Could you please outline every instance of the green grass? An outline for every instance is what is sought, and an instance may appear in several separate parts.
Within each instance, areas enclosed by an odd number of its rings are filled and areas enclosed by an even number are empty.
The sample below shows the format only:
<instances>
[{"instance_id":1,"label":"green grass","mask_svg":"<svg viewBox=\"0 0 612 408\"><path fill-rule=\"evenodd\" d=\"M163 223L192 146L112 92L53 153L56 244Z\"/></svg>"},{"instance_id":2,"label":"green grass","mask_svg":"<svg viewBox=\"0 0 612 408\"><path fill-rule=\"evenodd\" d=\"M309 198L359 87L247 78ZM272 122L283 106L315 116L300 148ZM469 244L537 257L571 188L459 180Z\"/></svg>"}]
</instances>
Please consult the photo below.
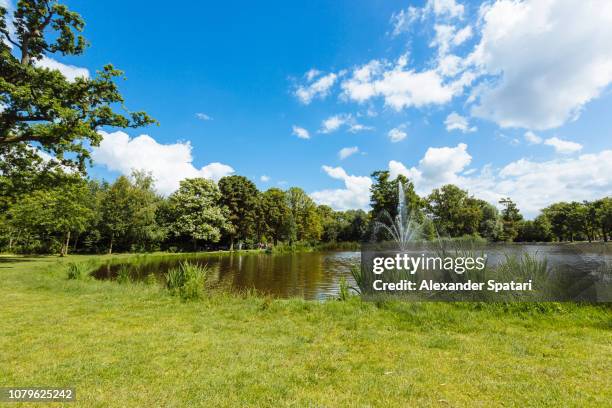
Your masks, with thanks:
<instances>
[{"instance_id":1,"label":"green grass","mask_svg":"<svg viewBox=\"0 0 612 408\"><path fill-rule=\"evenodd\" d=\"M76 386L78 402L69 406L97 407L190 406L297 406L372 406L379 407L434 406L539 406L564 407L611 406L612 396L612 312L609 305L601 307L558 304L544 306L382 302L376 305L351 296L347 301L314 302L297 299L279 300L247 294L242 296L207 292L201 301L182 302L179 297L169 295L163 285L68 279L68 262L87 262L91 257L71 256L67 259L0 257L0 386Z\"/></svg>"}]
</instances>

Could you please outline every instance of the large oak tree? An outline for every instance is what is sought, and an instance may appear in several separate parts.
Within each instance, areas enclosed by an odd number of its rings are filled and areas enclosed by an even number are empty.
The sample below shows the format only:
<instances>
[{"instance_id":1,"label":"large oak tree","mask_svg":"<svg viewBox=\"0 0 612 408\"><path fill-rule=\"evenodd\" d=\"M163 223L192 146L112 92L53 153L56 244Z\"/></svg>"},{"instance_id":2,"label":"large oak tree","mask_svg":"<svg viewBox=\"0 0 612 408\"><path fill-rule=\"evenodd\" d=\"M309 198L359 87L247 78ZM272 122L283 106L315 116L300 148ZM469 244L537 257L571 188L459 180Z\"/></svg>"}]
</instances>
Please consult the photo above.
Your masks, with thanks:
<instances>
[{"instance_id":1,"label":"large oak tree","mask_svg":"<svg viewBox=\"0 0 612 408\"><path fill-rule=\"evenodd\" d=\"M80 15L54 0L19 0L14 11L10 14L5 7L0 6L0 156L4 157L14 151L17 144L22 150L31 144L52 154L60 164L77 167L83 172L89 156L88 148L99 144L101 137L97 130L104 126L125 128L142 126L155 122L145 112L129 112L124 106L124 101L114 80L124 75L110 64L105 66L90 78L80 77L70 80L57 70L46 68L40 62L46 58L81 55L88 45L81 33L84 27L84 22Z\"/></svg>"}]
</instances>

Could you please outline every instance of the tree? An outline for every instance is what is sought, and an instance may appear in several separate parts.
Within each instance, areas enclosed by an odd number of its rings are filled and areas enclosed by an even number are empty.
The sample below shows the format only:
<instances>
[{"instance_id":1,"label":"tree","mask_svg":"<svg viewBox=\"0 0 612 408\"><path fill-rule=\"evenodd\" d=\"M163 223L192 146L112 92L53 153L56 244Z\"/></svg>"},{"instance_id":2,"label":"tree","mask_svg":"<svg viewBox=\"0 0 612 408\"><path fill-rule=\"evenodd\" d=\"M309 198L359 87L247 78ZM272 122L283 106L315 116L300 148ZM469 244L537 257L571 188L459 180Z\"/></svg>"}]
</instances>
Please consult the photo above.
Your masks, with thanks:
<instances>
[{"instance_id":1,"label":"tree","mask_svg":"<svg viewBox=\"0 0 612 408\"><path fill-rule=\"evenodd\" d=\"M542 208L542 213L546 216L549 221L551 225L551 231L554 235L557 241L561 242L564 241L567 231L566 219L567 213L565 209L567 203L559 202L560 203L555 203L543 209Z\"/></svg>"},{"instance_id":2,"label":"tree","mask_svg":"<svg viewBox=\"0 0 612 408\"><path fill-rule=\"evenodd\" d=\"M584 238L587 234L586 228L588 221L588 209L583 203L575 202L571 202L568 207L567 222L568 231L570 235L570 241L574 241L576 239L580 240Z\"/></svg>"},{"instance_id":3,"label":"tree","mask_svg":"<svg viewBox=\"0 0 612 408\"><path fill-rule=\"evenodd\" d=\"M121 176L109 187L104 188L100 193L99 216L99 228L108 243L108 252L112 253L113 247L119 245L120 249L133 251L138 250L152 249L166 236L165 231L157 221L157 211L162 202L153 189L153 179L150 174L140 171L133 171L131 178Z\"/></svg>"},{"instance_id":4,"label":"tree","mask_svg":"<svg viewBox=\"0 0 612 408\"><path fill-rule=\"evenodd\" d=\"M51 190L51 201L47 203L51 208L52 223L50 223L54 231L60 232L63 236L61 251L61 255L65 257L68 253L72 233L82 233L88 225L92 217L91 209L86 204L86 200L82 199L88 194L87 184L81 180L74 183L61 184L58 188Z\"/></svg>"},{"instance_id":5,"label":"tree","mask_svg":"<svg viewBox=\"0 0 612 408\"><path fill-rule=\"evenodd\" d=\"M263 221L262 235L269 236L275 245L279 242L289 238L291 227L292 214L287 201L285 192L277 188L271 188L260 194L259 210L260 214L259 218Z\"/></svg>"},{"instance_id":6,"label":"tree","mask_svg":"<svg viewBox=\"0 0 612 408\"><path fill-rule=\"evenodd\" d=\"M305 241L316 241L320 239L322 232L322 225L317 210L317 206L309 196L301 189L297 187L292 187L286 193L287 204L290 210L291 216L291 228L290 240Z\"/></svg>"},{"instance_id":7,"label":"tree","mask_svg":"<svg viewBox=\"0 0 612 408\"><path fill-rule=\"evenodd\" d=\"M461 189L454 185L448 184L438 189L434 189L431 194L427 197L427 210L432 215L433 221L439 233L446 234L452 237L457 237L465 235L477 235L480 228L480 224L483 217L483 205L482 201L469 196L467 191Z\"/></svg>"},{"instance_id":8,"label":"tree","mask_svg":"<svg viewBox=\"0 0 612 408\"><path fill-rule=\"evenodd\" d=\"M65 172L56 162L49 160L44 160L39 154L37 150L28 146L16 145L0 145L0 221L2 221L3 227L0 233L7 242L9 251L11 251L16 238L15 224L10 222L11 216L9 209L26 196L35 191L59 186L73 176Z\"/></svg>"},{"instance_id":9,"label":"tree","mask_svg":"<svg viewBox=\"0 0 612 408\"><path fill-rule=\"evenodd\" d=\"M25 196L12 207L10 211L12 221L16 227L26 233L29 237L36 236L43 241L59 237L61 256L67 256L69 249L71 234L83 232L88 225L92 216L92 212L84 203L83 197L88 194L87 185L82 179L76 178L51 189L35 191Z\"/></svg>"},{"instance_id":10,"label":"tree","mask_svg":"<svg viewBox=\"0 0 612 408\"><path fill-rule=\"evenodd\" d=\"M341 241L348 242L359 242L363 240L366 235L369 221L368 214L362 210L348 210L344 212L344 216L348 225L341 231L339 238Z\"/></svg>"},{"instance_id":11,"label":"tree","mask_svg":"<svg viewBox=\"0 0 612 408\"><path fill-rule=\"evenodd\" d=\"M595 201L595 218L600 228L603 240L606 242L611 239L612 231L612 197L605 197L605 198Z\"/></svg>"},{"instance_id":12,"label":"tree","mask_svg":"<svg viewBox=\"0 0 612 408\"><path fill-rule=\"evenodd\" d=\"M337 242L339 237L344 226L345 227L342 213L334 211L330 206L324 205L318 205L317 210L318 215L322 228L321 240L324 242Z\"/></svg>"},{"instance_id":13,"label":"tree","mask_svg":"<svg viewBox=\"0 0 612 408\"><path fill-rule=\"evenodd\" d=\"M101 139L98 129L103 126L125 127L139 127L155 122L145 112L133 112L117 113L112 109L116 106L123 107L124 101L114 81L124 73L107 64L94 78L77 78L71 81L56 70L44 68L39 62L56 54L75 56L82 55L88 44L81 34L85 23L79 14L69 10L66 6L54 0L20 0L12 17L8 16L7 8L0 6L0 104L3 108L0 112L0 146L19 145L22 149L33 142L38 144L65 165L76 166L84 172L89 153L86 145L97 146Z\"/></svg>"},{"instance_id":14,"label":"tree","mask_svg":"<svg viewBox=\"0 0 612 408\"><path fill-rule=\"evenodd\" d=\"M478 232L480 236L490 241L498 241L503 231L502 225L497 208L493 205L483 200L476 199L476 202L480 209L482 214L478 229Z\"/></svg>"},{"instance_id":15,"label":"tree","mask_svg":"<svg viewBox=\"0 0 612 408\"><path fill-rule=\"evenodd\" d=\"M398 175L395 179L391 179L389 171L376 171L371 175L375 180L370 189L371 194L370 203L372 210L372 219L376 220L386 212L393 220L397 214L399 183L402 183L405 196L405 201L410 213L418 214L422 206L421 199L414 190L414 185L404 175Z\"/></svg>"},{"instance_id":16,"label":"tree","mask_svg":"<svg viewBox=\"0 0 612 408\"><path fill-rule=\"evenodd\" d=\"M243 241L253 237L256 225L258 197L259 192L254 183L243 176L233 175L224 177L219 180L218 186L221 193L221 204L225 206L228 210L228 220L232 227L228 232L230 239L230 250L233 250L234 240L238 238L239 244L239 249L241 249Z\"/></svg>"},{"instance_id":17,"label":"tree","mask_svg":"<svg viewBox=\"0 0 612 408\"><path fill-rule=\"evenodd\" d=\"M139 171L133 171L131 183L130 199L134 209L131 224L128 230L128 238L130 242L130 250L134 250L133 246L137 246L137 249L151 249L166 237L166 231L157 223L157 210L163 200L158 196L154 190L154 180L150 173Z\"/></svg>"},{"instance_id":18,"label":"tree","mask_svg":"<svg viewBox=\"0 0 612 408\"><path fill-rule=\"evenodd\" d=\"M134 204L131 200L131 193L130 195L131 184L128 178L124 176L120 176L102 195L100 206L100 228L108 241L108 253L111 254L113 250L113 245L119 240L125 237L134 217L133 215L135 211Z\"/></svg>"},{"instance_id":19,"label":"tree","mask_svg":"<svg viewBox=\"0 0 612 408\"><path fill-rule=\"evenodd\" d=\"M197 249L197 241L202 240L213 243L219 242L223 231L232 227L227 218L227 210L220 206L221 194L218 187L212 180L201 178L194 178L181 180L179 189L169 197L169 211L172 221L169 227L175 236L188 236L192 241L195 249Z\"/></svg>"},{"instance_id":20,"label":"tree","mask_svg":"<svg viewBox=\"0 0 612 408\"><path fill-rule=\"evenodd\" d=\"M500 239L506 241L513 241L517 236L519 232L519 228L520 222L523 218L519 211L519 210L515 203L509 198L503 198L498 201L503 207L501 214L502 224L502 234Z\"/></svg>"},{"instance_id":21,"label":"tree","mask_svg":"<svg viewBox=\"0 0 612 408\"><path fill-rule=\"evenodd\" d=\"M0 212L6 211L8 207L21 197L35 190L56 186L64 182L66 178L70 176L59 166L57 162L50 160L44 160L36 149L28 146L15 144L13 145L0 145Z\"/></svg>"},{"instance_id":22,"label":"tree","mask_svg":"<svg viewBox=\"0 0 612 408\"><path fill-rule=\"evenodd\" d=\"M549 221L546 216L540 215L532 221L530 220L522 221L519 225L518 234L515 240L521 242L549 242L552 238L551 226Z\"/></svg>"}]
</instances>

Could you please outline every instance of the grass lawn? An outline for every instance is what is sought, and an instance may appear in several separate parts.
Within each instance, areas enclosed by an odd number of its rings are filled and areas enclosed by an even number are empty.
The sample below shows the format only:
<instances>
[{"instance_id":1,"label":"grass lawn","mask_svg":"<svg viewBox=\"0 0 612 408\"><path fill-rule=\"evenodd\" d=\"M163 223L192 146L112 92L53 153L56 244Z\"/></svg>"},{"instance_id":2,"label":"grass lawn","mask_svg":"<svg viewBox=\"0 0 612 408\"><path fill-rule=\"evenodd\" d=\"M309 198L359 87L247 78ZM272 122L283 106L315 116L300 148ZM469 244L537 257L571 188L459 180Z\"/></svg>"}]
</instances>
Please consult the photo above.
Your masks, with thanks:
<instances>
[{"instance_id":1,"label":"grass lawn","mask_svg":"<svg viewBox=\"0 0 612 408\"><path fill-rule=\"evenodd\" d=\"M199 301L184 303L157 286L67 279L65 261L53 257L31 258L0 256L0 386L71 386L77 389L77 402L68 406L101 407L212 406L294 406L298 407L365 406L483 406L538 406L565 407L612 406L612 308L561 304L548 305L542 311L531 305L511 305L510 310L500 305L387 303L377 305L357 299L320 303L297 299L285 300L214 293ZM70 256L67 261L86 260L92 257Z\"/></svg>"}]
</instances>

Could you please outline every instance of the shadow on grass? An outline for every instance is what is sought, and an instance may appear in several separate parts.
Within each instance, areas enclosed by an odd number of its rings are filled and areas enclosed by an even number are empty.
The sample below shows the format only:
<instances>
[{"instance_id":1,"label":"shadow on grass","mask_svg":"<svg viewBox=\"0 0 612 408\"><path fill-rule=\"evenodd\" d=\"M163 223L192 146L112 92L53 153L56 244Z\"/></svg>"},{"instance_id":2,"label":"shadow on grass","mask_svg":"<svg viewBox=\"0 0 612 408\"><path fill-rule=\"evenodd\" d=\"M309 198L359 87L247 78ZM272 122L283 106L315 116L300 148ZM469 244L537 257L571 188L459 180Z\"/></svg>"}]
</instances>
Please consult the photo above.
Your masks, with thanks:
<instances>
[{"instance_id":1,"label":"shadow on grass","mask_svg":"<svg viewBox=\"0 0 612 408\"><path fill-rule=\"evenodd\" d=\"M10 255L0 255L0 269L7 269L11 266L2 266L2 264L13 264L18 263L33 262L39 260L43 258L48 258L48 256L42 255L30 255L26 256Z\"/></svg>"}]
</instances>

